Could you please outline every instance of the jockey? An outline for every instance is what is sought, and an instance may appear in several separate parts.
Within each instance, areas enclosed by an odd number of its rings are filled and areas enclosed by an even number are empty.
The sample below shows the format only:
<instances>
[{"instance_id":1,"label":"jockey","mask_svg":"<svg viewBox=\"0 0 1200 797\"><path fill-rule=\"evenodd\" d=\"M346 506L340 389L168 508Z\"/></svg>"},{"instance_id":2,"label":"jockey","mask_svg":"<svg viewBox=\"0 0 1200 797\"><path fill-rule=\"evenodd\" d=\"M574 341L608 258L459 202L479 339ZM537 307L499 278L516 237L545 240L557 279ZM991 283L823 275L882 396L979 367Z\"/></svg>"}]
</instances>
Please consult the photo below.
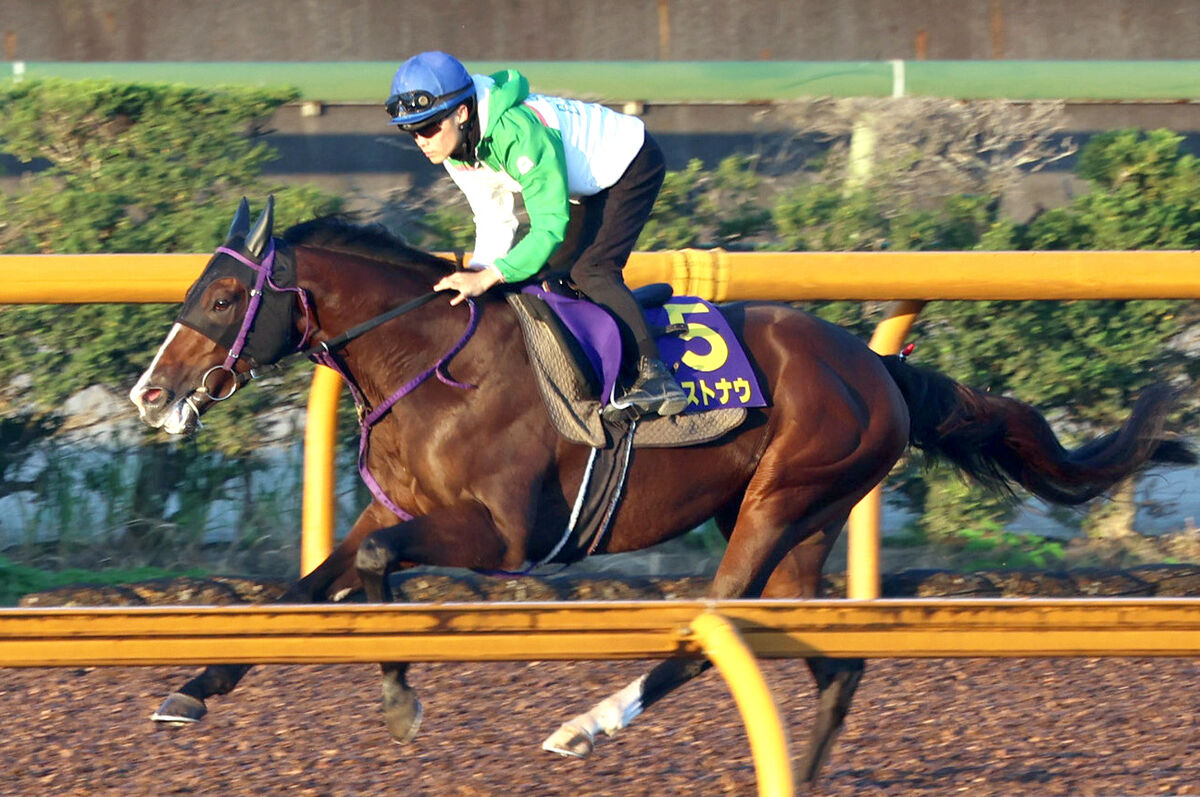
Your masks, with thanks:
<instances>
[{"instance_id":1,"label":"jockey","mask_svg":"<svg viewBox=\"0 0 1200 797\"><path fill-rule=\"evenodd\" d=\"M470 270L454 272L432 287L458 291L451 304L479 295L498 283L524 281L544 270L570 269L571 280L582 294L611 313L620 331L631 386L616 403L650 414L672 415L684 410L688 398L662 360L639 306L622 278L622 270L650 213L663 181L665 165L662 153L640 119L615 112L601 105L530 93L527 78L511 69L490 76L470 75L455 57L437 51L421 53L409 59L395 72L386 108L392 123L410 134L431 163L442 164L465 195L474 213L476 235ZM513 206L515 193L521 193L529 219L529 231L514 244L518 223Z\"/></svg>"}]
</instances>

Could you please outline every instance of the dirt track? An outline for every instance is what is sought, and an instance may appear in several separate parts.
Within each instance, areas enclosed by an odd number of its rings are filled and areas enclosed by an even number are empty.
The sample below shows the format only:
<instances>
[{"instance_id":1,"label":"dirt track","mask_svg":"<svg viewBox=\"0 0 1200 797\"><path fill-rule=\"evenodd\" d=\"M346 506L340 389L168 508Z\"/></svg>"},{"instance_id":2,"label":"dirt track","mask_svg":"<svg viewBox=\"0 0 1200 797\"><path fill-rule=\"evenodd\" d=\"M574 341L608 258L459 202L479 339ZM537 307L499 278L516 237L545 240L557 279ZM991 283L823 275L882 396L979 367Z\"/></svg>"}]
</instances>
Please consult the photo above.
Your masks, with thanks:
<instances>
[{"instance_id":1,"label":"dirt track","mask_svg":"<svg viewBox=\"0 0 1200 797\"><path fill-rule=\"evenodd\" d=\"M719 676L710 673L640 718L615 739L601 743L589 761L565 760L539 750L541 739L569 717L641 673L645 662L415 665L413 675L427 707L421 736L405 749L391 742L378 719L376 671L370 666L286 666L254 670L235 694L210 701L211 714L195 727L158 729L146 717L190 671L170 668L5 671L0 703L5 725L0 754L6 764L0 793L18 795L294 794L299 795L715 795L756 793L753 763L735 707ZM1193 660L1130 660L874 661L817 795L1200 794L1200 665ZM797 746L813 709L808 678L800 663L770 662L764 666Z\"/></svg>"},{"instance_id":2,"label":"dirt track","mask_svg":"<svg viewBox=\"0 0 1200 797\"><path fill-rule=\"evenodd\" d=\"M426 706L421 735L406 748L392 744L379 718L377 670L369 665L267 667L252 671L234 694L209 700L210 715L195 727L158 728L147 720L162 698L195 670L176 668L6 670L0 683L0 760L5 762L0 795L278 795L583 795L628 796L756 794L756 780L747 740L732 698L718 675L711 672L645 713L615 739L603 739L587 762L563 759L540 750L541 741L560 724L640 675L652 662L415 664L411 677ZM1129 795L1200 794L1200 662L1180 659L880 660L871 662L846 727L815 795ZM814 709L811 681L801 662L763 663L798 751ZM445 592L446 583L421 586ZM628 597L606 593L574 597Z\"/></svg>"}]
</instances>

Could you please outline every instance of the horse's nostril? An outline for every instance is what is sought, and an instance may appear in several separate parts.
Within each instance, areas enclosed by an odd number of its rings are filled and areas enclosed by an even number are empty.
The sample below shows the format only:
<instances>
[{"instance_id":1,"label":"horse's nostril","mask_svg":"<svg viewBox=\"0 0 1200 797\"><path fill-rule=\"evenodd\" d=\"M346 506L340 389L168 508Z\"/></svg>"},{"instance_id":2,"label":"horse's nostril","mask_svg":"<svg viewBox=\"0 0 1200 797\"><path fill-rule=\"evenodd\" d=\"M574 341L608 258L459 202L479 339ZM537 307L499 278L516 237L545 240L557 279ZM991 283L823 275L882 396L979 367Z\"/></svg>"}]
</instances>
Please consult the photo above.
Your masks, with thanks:
<instances>
[{"instance_id":1,"label":"horse's nostril","mask_svg":"<svg viewBox=\"0 0 1200 797\"><path fill-rule=\"evenodd\" d=\"M162 403L165 397L165 391L160 388L148 388L142 395L143 404L147 406L153 406Z\"/></svg>"}]
</instances>

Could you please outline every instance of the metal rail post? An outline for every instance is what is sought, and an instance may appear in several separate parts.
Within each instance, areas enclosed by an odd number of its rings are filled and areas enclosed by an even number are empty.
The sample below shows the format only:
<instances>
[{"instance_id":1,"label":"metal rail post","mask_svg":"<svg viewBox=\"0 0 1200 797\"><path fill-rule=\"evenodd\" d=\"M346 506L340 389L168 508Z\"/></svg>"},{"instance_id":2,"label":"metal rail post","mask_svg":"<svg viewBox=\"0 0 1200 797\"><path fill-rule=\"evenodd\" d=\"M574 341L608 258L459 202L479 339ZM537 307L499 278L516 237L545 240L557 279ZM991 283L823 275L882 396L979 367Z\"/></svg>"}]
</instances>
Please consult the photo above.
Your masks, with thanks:
<instances>
[{"instance_id":1,"label":"metal rail post","mask_svg":"<svg viewBox=\"0 0 1200 797\"><path fill-rule=\"evenodd\" d=\"M882 485L877 485L852 509L847 526L847 599L872 600L880 597L880 561L882 510ZM895 354L899 352L917 316L925 305L924 301L907 300L895 303L888 316L876 329L869 344L872 350L880 354Z\"/></svg>"},{"instance_id":2,"label":"metal rail post","mask_svg":"<svg viewBox=\"0 0 1200 797\"><path fill-rule=\"evenodd\" d=\"M691 623L691 630L705 653L726 681L744 722L754 761L759 794L763 797L791 797L795 791L786 731L773 697L762 675L756 659L734 624L719 614L710 611L700 615Z\"/></svg>"},{"instance_id":3,"label":"metal rail post","mask_svg":"<svg viewBox=\"0 0 1200 797\"><path fill-rule=\"evenodd\" d=\"M334 545L336 486L335 456L336 452L337 409L343 381L334 370L318 365L314 370L306 420L304 463L304 484L302 510L301 575L307 574L328 557Z\"/></svg>"}]
</instances>

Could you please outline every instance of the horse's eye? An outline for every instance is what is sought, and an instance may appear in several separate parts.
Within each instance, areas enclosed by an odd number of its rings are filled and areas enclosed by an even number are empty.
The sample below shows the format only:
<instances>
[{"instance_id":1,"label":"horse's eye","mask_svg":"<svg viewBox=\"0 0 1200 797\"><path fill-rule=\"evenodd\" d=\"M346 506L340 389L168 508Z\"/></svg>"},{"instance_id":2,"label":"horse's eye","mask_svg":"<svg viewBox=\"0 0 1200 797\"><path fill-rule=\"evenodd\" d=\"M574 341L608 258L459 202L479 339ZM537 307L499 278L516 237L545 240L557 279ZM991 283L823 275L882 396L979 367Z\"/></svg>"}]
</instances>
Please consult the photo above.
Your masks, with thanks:
<instances>
[{"instance_id":1,"label":"horse's eye","mask_svg":"<svg viewBox=\"0 0 1200 797\"><path fill-rule=\"evenodd\" d=\"M231 301L227 299L222 298L220 299L216 299L213 304L213 310L218 311L225 311L232 305Z\"/></svg>"}]
</instances>

